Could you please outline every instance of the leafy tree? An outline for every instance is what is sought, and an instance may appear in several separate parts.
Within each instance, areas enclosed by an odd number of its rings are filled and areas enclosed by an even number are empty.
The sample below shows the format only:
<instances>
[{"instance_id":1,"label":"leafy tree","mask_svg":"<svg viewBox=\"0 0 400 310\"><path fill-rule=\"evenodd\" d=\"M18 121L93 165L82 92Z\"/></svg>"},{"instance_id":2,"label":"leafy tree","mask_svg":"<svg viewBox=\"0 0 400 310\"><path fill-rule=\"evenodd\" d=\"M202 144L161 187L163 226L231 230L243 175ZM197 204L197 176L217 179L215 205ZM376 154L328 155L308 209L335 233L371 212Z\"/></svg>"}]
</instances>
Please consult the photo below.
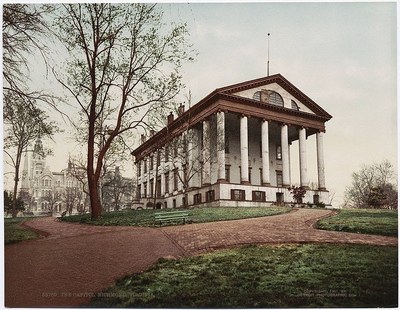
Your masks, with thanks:
<instances>
[{"instance_id":1,"label":"leafy tree","mask_svg":"<svg viewBox=\"0 0 400 310\"><path fill-rule=\"evenodd\" d=\"M305 197L306 192L307 192L305 188L301 187L300 187L293 186L289 188L290 193L292 194L293 198L294 199L296 203L300 204L303 202L303 198Z\"/></svg>"},{"instance_id":2,"label":"leafy tree","mask_svg":"<svg viewBox=\"0 0 400 310\"><path fill-rule=\"evenodd\" d=\"M90 4L68 4L61 6L56 23L58 36L69 52L67 70L63 70L64 79L57 77L60 83L71 93L80 109L80 123L76 125L85 129L84 137L87 142L87 158L86 167L92 219L96 219L101 215L102 209L99 191L99 181L102 171L104 158L114 142L128 132L146 125L146 116L156 111L167 109L170 103L179 92L182 86L179 72L182 62L191 59L188 50L186 25L166 26L162 21L162 13L152 4L120 4L92 3Z\"/></svg>"},{"instance_id":3,"label":"leafy tree","mask_svg":"<svg viewBox=\"0 0 400 310\"><path fill-rule=\"evenodd\" d=\"M347 187L345 193L345 200L347 206L358 208L379 207L387 206L393 208L397 203L397 190L395 190L394 180L395 172L392 164L388 161L383 161L382 163L369 165L370 166L364 165L359 171L352 173L352 182L351 186Z\"/></svg>"},{"instance_id":4,"label":"leafy tree","mask_svg":"<svg viewBox=\"0 0 400 310\"><path fill-rule=\"evenodd\" d=\"M103 203L103 209L110 211L112 209L117 212L127 200L123 197L131 197L133 192L133 187L132 180L122 177L118 166L113 173L109 173L105 176L102 189Z\"/></svg>"},{"instance_id":5,"label":"leafy tree","mask_svg":"<svg viewBox=\"0 0 400 310\"><path fill-rule=\"evenodd\" d=\"M13 213L13 206L15 206L15 210L18 212L19 211L23 211L25 210L24 201L23 203L22 199L18 198L15 200L15 204L12 195L7 191L4 190L4 210L6 213L7 214Z\"/></svg>"},{"instance_id":6,"label":"leafy tree","mask_svg":"<svg viewBox=\"0 0 400 310\"><path fill-rule=\"evenodd\" d=\"M14 203L13 210L13 217L16 217L16 206L18 185L20 173L20 166L23 153L30 144L39 137L50 137L59 130L55 123L48 120L48 117L45 112L35 107L35 104L27 104L26 97L21 97L15 94L4 98L5 102L3 109L5 130L4 145L4 153L8 156L9 162L14 167L14 182L13 199Z\"/></svg>"}]
</instances>

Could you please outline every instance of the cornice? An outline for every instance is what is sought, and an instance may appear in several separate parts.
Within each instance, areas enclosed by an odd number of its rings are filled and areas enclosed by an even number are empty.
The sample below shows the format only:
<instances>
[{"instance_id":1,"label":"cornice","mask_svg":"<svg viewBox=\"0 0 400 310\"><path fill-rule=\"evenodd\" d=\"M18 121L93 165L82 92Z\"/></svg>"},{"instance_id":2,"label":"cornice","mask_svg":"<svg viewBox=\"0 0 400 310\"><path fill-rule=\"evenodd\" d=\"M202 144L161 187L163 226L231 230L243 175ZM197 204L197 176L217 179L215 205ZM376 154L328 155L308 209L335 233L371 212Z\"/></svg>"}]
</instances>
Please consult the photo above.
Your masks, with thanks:
<instances>
[{"instance_id":1,"label":"cornice","mask_svg":"<svg viewBox=\"0 0 400 310\"><path fill-rule=\"evenodd\" d=\"M278 115L285 116L283 122L290 123L290 119L297 117L300 121L294 123L295 125L313 127L318 130L325 130L324 123L333 117L329 114L287 80L279 74L269 76L216 89L178 117L134 150L131 154L135 156L141 156L149 154L161 145L163 145L181 133L184 128L190 128L194 126L211 115L219 111L239 113L267 119L270 121L278 121ZM266 103L256 100L235 95L231 93L270 84L277 83L312 110L315 114L305 112ZM242 105L243 109L237 106L231 110L229 102ZM253 111L253 109L264 110L263 113ZM228 104L217 103L221 100ZM276 116L271 116L269 112Z\"/></svg>"}]
</instances>

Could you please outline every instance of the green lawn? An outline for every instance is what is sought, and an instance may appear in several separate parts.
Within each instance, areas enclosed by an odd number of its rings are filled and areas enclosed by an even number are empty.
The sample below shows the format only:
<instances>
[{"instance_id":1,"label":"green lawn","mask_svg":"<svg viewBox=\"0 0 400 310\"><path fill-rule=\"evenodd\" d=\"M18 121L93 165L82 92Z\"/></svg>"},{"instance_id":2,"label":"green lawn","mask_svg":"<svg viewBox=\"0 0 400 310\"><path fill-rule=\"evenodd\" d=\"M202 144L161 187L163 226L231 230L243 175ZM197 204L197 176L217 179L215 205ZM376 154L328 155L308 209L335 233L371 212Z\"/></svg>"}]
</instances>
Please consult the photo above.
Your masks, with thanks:
<instances>
[{"instance_id":1,"label":"green lawn","mask_svg":"<svg viewBox=\"0 0 400 310\"><path fill-rule=\"evenodd\" d=\"M397 273L397 247L364 246L360 245L304 245L285 245L253 246L221 251L176 261L172 260L162 260L144 273L126 277L118 281L116 285L97 295L88 306L94 307L173 308L244 308L347 307L396 307L398 302L397 293L398 282Z\"/></svg>"},{"instance_id":2,"label":"green lawn","mask_svg":"<svg viewBox=\"0 0 400 310\"><path fill-rule=\"evenodd\" d=\"M280 207L270 207L266 208L252 207L241 207L237 208L207 208L179 209L177 210L187 210L193 223L200 223L216 221L240 219L275 215L289 212L292 208ZM69 216L63 218L64 221L85 223L88 224L112 226L143 226L152 227L159 226L154 219L154 213L159 212L168 212L175 211L178 209L165 209L161 210L127 210L116 212L104 213L100 220L92 221L89 214Z\"/></svg>"},{"instance_id":3,"label":"green lawn","mask_svg":"<svg viewBox=\"0 0 400 310\"><path fill-rule=\"evenodd\" d=\"M382 235L393 236L397 236L398 232L398 215L397 210L386 210L364 209L343 209L338 211L338 214L332 217L321 220L317 223L317 228L321 229L350 232Z\"/></svg>"},{"instance_id":4,"label":"green lawn","mask_svg":"<svg viewBox=\"0 0 400 310\"><path fill-rule=\"evenodd\" d=\"M9 244L25 240L33 239L38 237L37 233L24 227L17 225L24 221L32 219L33 218L29 218L23 217L25 218L5 218L4 221L4 234L5 244Z\"/></svg>"}]
</instances>

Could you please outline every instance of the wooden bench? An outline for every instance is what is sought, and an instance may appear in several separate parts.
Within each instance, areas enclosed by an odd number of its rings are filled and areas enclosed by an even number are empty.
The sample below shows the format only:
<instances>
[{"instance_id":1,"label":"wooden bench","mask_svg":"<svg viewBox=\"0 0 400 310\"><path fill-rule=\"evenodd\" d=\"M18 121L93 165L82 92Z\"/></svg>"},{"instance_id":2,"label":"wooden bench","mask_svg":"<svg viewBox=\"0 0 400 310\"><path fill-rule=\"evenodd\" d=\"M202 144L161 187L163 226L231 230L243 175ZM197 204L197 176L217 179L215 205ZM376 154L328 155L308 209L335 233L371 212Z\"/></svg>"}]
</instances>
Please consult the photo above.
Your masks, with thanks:
<instances>
[{"instance_id":1,"label":"wooden bench","mask_svg":"<svg viewBox=\"0 0 400 310\"><path fill-rule=\"evenodd\" d=\"M183 224L187 224L186 223L189 217L189 213L186 211L171 211L169 212L161 212L155 213L155 221L160 223L160 227L164 222L170 222L183 221Z\"/></svg>"},{"instance_id":2,"label":"wooden bench","mask_svg":"<svg viewBox=\"0 0 400 310\"><path fill-rule=\"evenodd\" d=\"M62 215L60 216L58 216L57 219L60 220L64 217L66 216L67 210L66 210L60 214Z\"/></svg>"}]
</instances>

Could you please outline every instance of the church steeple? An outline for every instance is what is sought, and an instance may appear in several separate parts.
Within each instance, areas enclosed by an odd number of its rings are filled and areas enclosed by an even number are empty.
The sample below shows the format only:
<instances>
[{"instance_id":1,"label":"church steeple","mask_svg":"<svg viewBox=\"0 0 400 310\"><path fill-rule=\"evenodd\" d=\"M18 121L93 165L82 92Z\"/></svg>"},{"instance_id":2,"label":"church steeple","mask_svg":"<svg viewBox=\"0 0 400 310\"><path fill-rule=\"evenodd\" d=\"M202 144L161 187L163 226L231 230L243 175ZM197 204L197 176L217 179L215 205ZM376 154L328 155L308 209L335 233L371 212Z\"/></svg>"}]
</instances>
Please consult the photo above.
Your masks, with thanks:
<instances>
[{"instance_id":1,"label":"church steeple","mask_svg":"<svg viewBox=\"0 0 400 310\"><path fill-rule=\"evenodd\" d=\"M41 155L43 158L44 156L43 145L40 136L36 140L33 152L34 158L39 156L39 160Z\"/></svg>"}]
</instances>

